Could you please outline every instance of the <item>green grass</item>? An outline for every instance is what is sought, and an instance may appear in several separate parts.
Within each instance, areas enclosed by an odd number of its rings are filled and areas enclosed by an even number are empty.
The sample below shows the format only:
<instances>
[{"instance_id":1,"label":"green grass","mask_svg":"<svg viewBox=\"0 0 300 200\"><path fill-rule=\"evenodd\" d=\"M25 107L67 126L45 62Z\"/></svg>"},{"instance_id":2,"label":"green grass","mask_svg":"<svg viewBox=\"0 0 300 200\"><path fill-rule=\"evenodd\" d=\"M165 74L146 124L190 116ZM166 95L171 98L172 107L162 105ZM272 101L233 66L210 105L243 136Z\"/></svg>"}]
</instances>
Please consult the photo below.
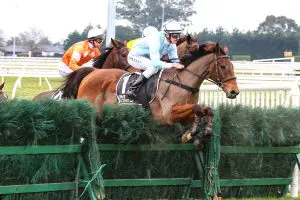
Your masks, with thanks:
<instances>
[{"instance_id":1,"label":"green grass","mask_svg":"<svg viewBox=\"0 0 300 200\"><path fill-rule=\"evenodd\" d=\"M40 87L39 84L39 78L22 78L21 85L21 87L16 89L16 98L22 99L26 99L31 100L33 97L42 92L49 90L48 86L45 80L46 79L42 79L42 83ZM9 97L9 99L11 99L13 87L17 79L17 77L4 77L5 83L4 89L3 90ZM63 79L61 78L48 78L49 81L52 87L52 89L55 89L61 86Z\"/></svg>"}]
</instances>

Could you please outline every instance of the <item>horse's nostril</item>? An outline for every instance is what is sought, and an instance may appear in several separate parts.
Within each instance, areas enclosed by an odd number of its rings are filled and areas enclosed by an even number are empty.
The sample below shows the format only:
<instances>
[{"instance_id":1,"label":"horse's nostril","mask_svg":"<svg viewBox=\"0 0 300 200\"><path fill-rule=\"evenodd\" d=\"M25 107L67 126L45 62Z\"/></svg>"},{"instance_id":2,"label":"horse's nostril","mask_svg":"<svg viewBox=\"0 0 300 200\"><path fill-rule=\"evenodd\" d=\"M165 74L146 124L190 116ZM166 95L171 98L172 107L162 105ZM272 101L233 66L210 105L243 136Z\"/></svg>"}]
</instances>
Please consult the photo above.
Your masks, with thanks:
<instances>
[{"instance_id":1,"label":"horse's nostril","mask_svg":"<svg viewBox=\"0 0 300 200\"><path fill-rule=\"evenodd\" d=\"M235 91L236 90L231 90L230 93L232 95L234 95L236 96L240 93Z\"/></svg>"}]
</instances>

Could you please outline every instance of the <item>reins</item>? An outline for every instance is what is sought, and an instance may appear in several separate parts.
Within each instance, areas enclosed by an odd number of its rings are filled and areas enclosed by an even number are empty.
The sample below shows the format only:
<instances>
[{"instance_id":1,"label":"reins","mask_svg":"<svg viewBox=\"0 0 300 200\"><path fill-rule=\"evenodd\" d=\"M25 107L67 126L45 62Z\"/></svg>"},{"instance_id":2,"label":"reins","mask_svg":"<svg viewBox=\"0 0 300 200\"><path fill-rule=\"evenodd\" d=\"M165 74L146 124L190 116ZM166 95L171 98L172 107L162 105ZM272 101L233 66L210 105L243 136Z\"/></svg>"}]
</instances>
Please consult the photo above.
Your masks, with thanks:
<instances>
[{"instance_id":1,"label":"reins","mask_svg":"<svg viewBox=\"0 0 300 200\"><path fill-rule=\"evenodd\" d=\"M203 75L200 75L190 70L186 67L182 70L184 70L193 75L204 80L207 80L215 84L219 87L222 88L224 83L231 80L235 80L236 78L237 77L233 76L225 78L222 79L221 74L219 70L219 66L218 60L224 58L228 59L231 58L227 55L217 56L217 54L218 53L214 52L214 59L207 64L206 63L205 67L209 65L213 62L215 62L214 67L217 75L217 79L216 81L211 79L212 78L208 78L209 74L209 71L205 71L207 72ZM171 84L175 85L181 88L189 91L193 94L199 92L199 88L195 88L182 84L178 75L178 72L177 69L172 79L170 81L169 79L163 80L168 83L169 83L169 85L164 94L161 100L163 100ZM179 82L174 81L174 80L176 76L179 81Z\"/></svg>"}]
</instances>

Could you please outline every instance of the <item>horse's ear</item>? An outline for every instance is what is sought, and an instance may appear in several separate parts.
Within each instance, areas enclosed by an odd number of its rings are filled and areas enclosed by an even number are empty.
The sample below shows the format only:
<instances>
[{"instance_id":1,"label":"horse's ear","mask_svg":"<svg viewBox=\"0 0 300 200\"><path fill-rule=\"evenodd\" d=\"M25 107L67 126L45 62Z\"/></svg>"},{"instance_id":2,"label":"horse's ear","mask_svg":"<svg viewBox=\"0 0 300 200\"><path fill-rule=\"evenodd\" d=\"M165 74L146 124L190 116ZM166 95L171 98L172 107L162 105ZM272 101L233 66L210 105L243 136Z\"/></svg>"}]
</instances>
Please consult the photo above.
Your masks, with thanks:
<instances>
[{"instance_id":1,"label":"horse's ear","mask_svg":"<svg viewBox=\"0 0 300 200\"><path fill-rule=\"evenodd\" d=\"M216 44L216 52L217 54L220 53L220 46L218 41Z\"/></svg>"},{"instance_id":2,"label":"horse's ear","mask_svg":"<svg viewBox=\"0 0 300 200\"><path fill-rule=\"evenodd\" d=\"M4 86L5 82L3 82L0 86L0 90L2 90Z\"/></svg>"},{"instance_id":3,"label":"horse's ear","mask_svg":"<svg viewBox=\"0 0 300 200\"><path fill-rule=\"evenodd\" d=\"M118 49L120 49L120 45L115 41L117 40L115 40L112 38L111 37L111 42L114 47Z\"/></svg>"},{"instance_id":4,"label":"horse's ear","mask_svg":"<svg viewBox=\"0 0 300 200\"><path fill-rule=\"evenodd\" d=\"M186 37L186 39L187 43L191 43L191 39L192 39L190 34L189 33Z\"/></svg>"}]
</instances>

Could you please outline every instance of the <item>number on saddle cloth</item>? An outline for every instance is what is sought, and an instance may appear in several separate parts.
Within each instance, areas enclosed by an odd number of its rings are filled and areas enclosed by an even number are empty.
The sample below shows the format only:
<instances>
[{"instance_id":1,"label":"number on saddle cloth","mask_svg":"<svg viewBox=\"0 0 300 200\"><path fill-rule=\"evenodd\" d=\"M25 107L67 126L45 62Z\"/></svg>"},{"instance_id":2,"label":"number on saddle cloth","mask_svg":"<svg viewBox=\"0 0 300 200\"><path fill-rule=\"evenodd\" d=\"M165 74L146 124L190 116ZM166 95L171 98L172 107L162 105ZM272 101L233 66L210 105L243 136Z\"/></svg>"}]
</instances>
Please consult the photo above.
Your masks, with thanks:
<instances>
[{"instance_id":1,"label":"number on saddle cloth","mask_svg":"<svg viewBox=\"0 0 300 200\"><path fill-rule=\"evenodd\" d=\"M163 70L162 70L157 73L149 78L145 84L138 90L136 99L133 101L127 98L126 95L127 90L128 90L133 83L137 80L140 75L139 73L127 73L122 76L119 81L116 88L117 88L116 95L117 95L118 103L134 103L143 105L143 107L148 107L150 102L151 103L154 99L158 88L159 80L161 76Z\"/></svg>"}]
</instances>

